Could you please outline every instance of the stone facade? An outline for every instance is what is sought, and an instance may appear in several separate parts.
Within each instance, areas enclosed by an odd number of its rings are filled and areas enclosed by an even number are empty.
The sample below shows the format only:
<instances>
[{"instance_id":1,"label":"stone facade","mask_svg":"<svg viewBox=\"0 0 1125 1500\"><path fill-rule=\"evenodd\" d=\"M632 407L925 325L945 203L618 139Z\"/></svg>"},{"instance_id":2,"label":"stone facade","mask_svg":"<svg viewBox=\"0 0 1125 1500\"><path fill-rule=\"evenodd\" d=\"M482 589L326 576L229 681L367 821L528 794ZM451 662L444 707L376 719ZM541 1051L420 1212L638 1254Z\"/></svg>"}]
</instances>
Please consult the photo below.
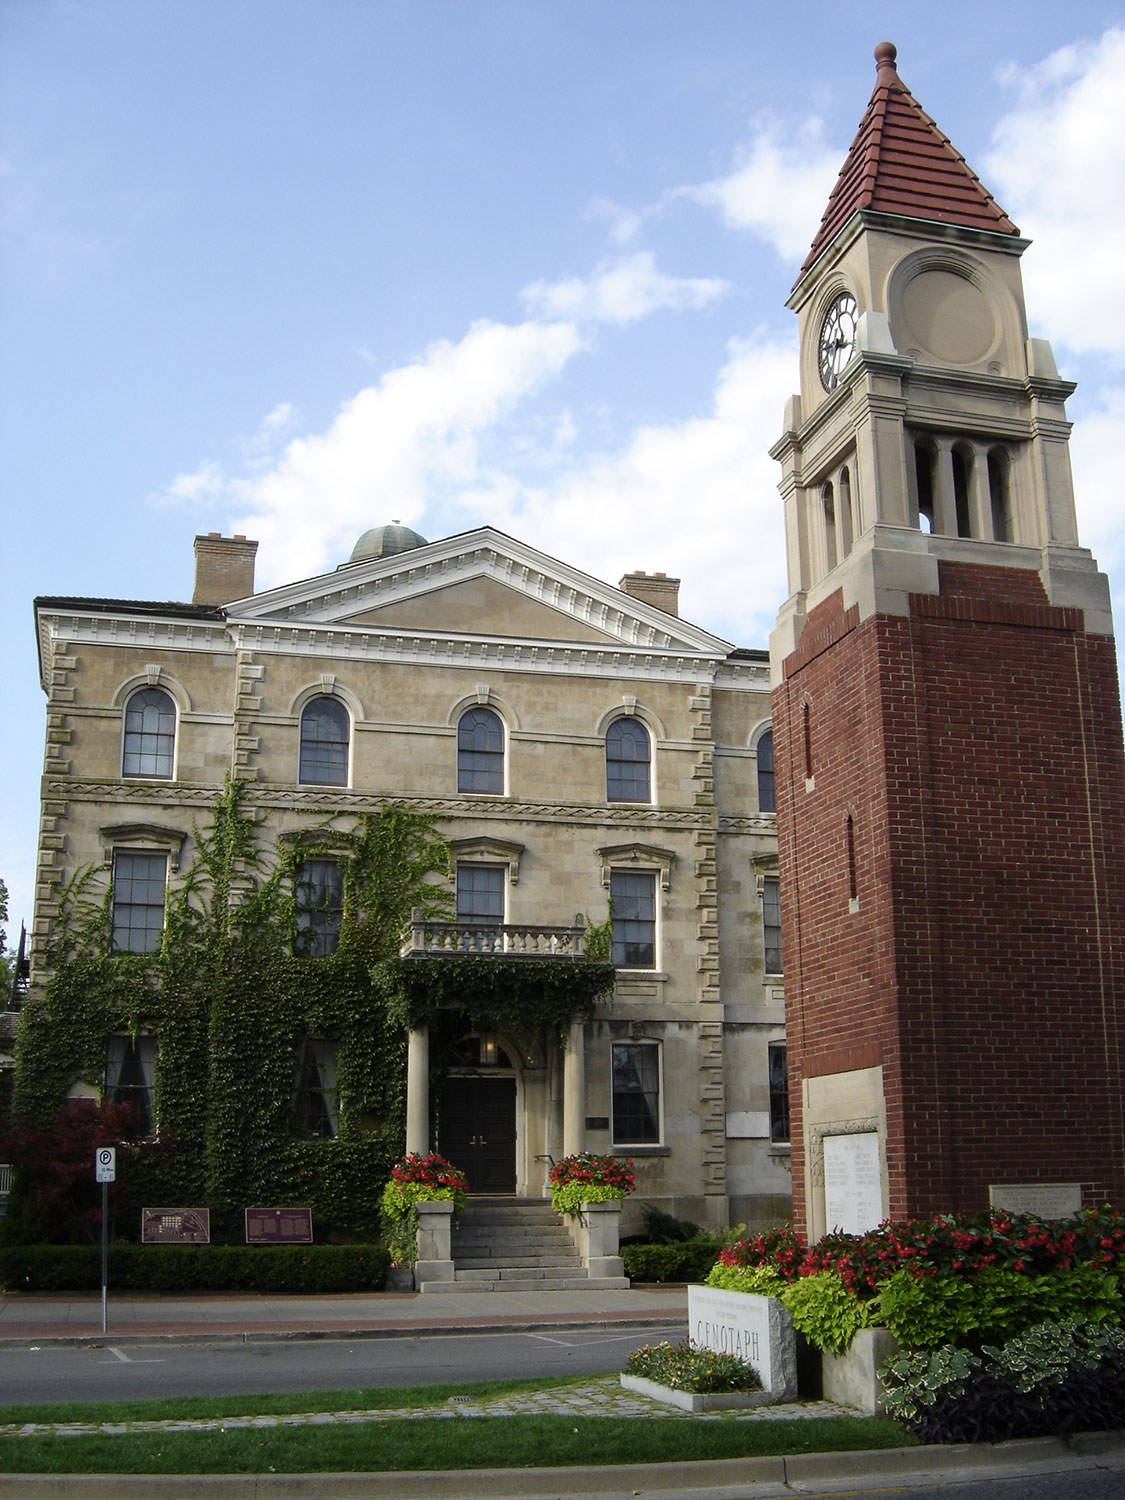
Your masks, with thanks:
<instances>
[{"instance_id":1,"label":"stone facade","mask_svg":"<svg viewBox=\"0 0 1125 1500\"><path fill-rule=\"evenodd\" d=\"M566 1149L617 1150L636 1159L639 1183L624 1228L650 1203L698 1222L775 1221L789 1210L788 1150L771 1115L768 1048L784 1040L781 977L764 973L763 891L776 876L775 814L759 808L758 748L770 714L766 653L738 650L675 616L675 580L632 574L618 590L488 528L387 556L362 557L328 574L231 601L214 597L254 556L244 539L202 538L194 605L55 598L36 603L48 714L35 952L51 930L57 880L93 864L112 879L124 855L156 855L173 883L191 856L193 830L229 776L243 783L266 840L309 831L331 813L362 812L396 800L435 816L459 866L481 868L503 924L522 929L604 921L617 876L636 877L655 907L629 936L641 944L619 968L616 990L580 1032L581 1077L568 1083L561 1055L533 1055L519 1037L489 1038L515 1087L514 1190L529 1197L544 1194L548 1157L563 1154L564 1094L572 1089ZM459 733L476 709L500 732L499 783L487 791L459 791ZM302 733L311 708L326 702L346 729L342 775L301 768ZM648 743L648 791L607 787L607 737L624 720ZM423 1144L436 1144L443 1101L433 1099L422 1120ZM145 741L141 709L171 714ZM613 1051L621 1065L644 1064L614 1090ZM651 583L664 608L644 597Z\"/></svg>"}]
</instances>

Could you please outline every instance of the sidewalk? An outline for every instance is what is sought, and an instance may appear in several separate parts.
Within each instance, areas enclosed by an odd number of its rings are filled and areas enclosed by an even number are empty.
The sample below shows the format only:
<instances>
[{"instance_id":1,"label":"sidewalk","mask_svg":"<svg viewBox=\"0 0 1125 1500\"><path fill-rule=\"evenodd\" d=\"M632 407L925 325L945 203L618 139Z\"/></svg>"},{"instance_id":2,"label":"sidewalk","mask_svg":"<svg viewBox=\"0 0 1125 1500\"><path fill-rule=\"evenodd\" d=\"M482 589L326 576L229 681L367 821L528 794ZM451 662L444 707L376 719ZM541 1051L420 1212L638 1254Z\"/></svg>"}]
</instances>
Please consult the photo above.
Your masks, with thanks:
<instances>
[{"instance_id":1,"label":"sidewalk","mask_svg":"<svg viewBox=\"0 0 1125 1500\"><path fill-rule=\"evenodd\" d=\"M386 1293L308 1296L195 1295L191 1296L108 1294L108 1334L115 1342L159 1338L186 1342L243 1341L270 1338L355 1338L426 1332L456 1333L543 1327L682 1325L686 1337L687 1294L685 1288L651 1288L608 1291L579 1290L538 1293ZM0 1296L0 1343L84 1342L103 1338L100 1294Z\"/></svg>"}]
</instances>

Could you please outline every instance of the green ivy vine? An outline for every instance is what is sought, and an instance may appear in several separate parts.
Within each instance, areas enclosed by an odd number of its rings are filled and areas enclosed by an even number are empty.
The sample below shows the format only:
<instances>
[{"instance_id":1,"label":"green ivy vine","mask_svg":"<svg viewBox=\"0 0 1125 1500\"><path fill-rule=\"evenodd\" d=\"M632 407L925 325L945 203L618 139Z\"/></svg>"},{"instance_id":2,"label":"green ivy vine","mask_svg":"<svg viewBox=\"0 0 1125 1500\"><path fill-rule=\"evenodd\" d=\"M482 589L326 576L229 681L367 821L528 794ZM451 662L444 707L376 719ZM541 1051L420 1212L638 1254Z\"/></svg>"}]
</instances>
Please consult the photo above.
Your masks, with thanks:
<instances>
[{"instance_id":1,"label":"green ivy vine","mask_svg":"<svg viewBox=\"0 0 1125 1500\"><path fill-rule=\"evenodd\" d=\"M148 956L112 952L112 905L105 870L84 870L63 889L47 961L50 979L22 1008L16 1059L12 1114L46 1126L77 1083L101 1090L109 1035L148 1032L158 1039L153 1101L161 1148L138 1158L129 1191L130 1205L155 1204L208 1204L215 1239L240 1239L244 1207L271 1204L311 1206L319 1236L350 1238L377 1234L380 1192L404 1146L406 1031L455 1004L471 1027L508 1021L562 1036L572 1017L589 1015L597 995L613 987L613 967L600 961L560 965L523 959L404 961L397 956L413 907L432 919L450 916L450 851L430 818L393 803L377 813L327 819L299 842L265 843L239 783L229 783L217 799L208 826L195 830L195 857L169 893L161 949ZM342 860L344 896L337 949L331 957L295 957L295 877L300 861L327 852ZM295 1048L308 1036L337 1043L338 1127L334 1139L301 1139L293 1110ZM19 1177L2 1237L19 1239Z\"/></svg>"}]
</instances>

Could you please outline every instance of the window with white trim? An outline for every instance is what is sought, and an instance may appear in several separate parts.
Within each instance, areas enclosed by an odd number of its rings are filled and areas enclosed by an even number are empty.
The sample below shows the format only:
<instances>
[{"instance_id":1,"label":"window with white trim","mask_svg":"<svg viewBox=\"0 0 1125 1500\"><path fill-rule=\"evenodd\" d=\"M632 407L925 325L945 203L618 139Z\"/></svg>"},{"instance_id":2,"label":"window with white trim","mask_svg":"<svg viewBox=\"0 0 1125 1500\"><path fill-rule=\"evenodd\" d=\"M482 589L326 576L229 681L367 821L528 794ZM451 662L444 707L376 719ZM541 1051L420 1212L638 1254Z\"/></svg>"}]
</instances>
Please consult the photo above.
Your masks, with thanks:
<instances>
[{"instance_id":1,"label":"window with white trim","mask_svg":"<svg viewBox=\"0 0 1125 1500\"><path fill-rule=\"evenodd\" d=\"M303 708L300 721L299 782L306 785L346 786L348 781L351 722L347 708L339 698L322 695L311 699Z\"/></svg>"},{"instance_id":2,"label":"window with white trim","mask_svg":"<svg viewBox=\"0 0 1125 1500\"><path fill-rule=\"evenodd\" d=\"M651 799L651 738L645 725L634 716L616 718L607 728L605 737L607 800L611 802L649 803Z\"/></svg>"},{"instance_id":3,"label":"window with white trim","mask_svg":"<svg viewBox=\"0 0 1125 1500\"><path fill-rule=\"evenodd\" d=\"M762 879L762 916L764 955L764 969L767 974L783 974L780 886L779 877L767 876Z\"/></svg>"},{"instance_id":4,"label":"window with white trim","mask_svg":"<svg viewBox=\"0 0 1125 1500\"><path fill-rule=\"evenodd\" d=\"M767 729L759 737L756 748L757 783L759 812L776 812L776 796L774 762L774 749L772 729Z\"/></svg>"},{"instance_id":5,"label":"window with white trim","mask_svg":"<svg viewBox=\"0 0 1125 1500\"><path fill-rule=\"evenodd\" d=\"M456 869L456 907L457 921L480 926L503 924L505 913L505 889L508 873L507 866L472 862L458 862Z\"/></svg>"},{"instance_id":6,"label":"window with white trim","mask_svg":"<svg viewBox=\"0 0 1125 1500\"><path fill-rule=\"evenodd\" d=\"M163 853L116 850L113 857L112 908L112 946L116 953L152 953L160 948L164 926L168 857Z\"/></svg>"},{"instance_id":7,"label":"window with white trim","mask_svg":"<svg viewBox=\"0 0 1125 1500\"><path fill-rule=\"evenodd\" d=\"M132 1106L136 1112L141 1134L150 1136L154 1129L153 1090L157 1045L155 1037L143 1033L135 1037L127 1034L113 1034L107 1041L104 1089L104 1099L107 1103Z\"/></svg>"},{"instance_id":8,"label":"window with white trim","mask_svg":"<svg viewBox=\"0 0 1125 1500\"><path fill-rule=\"evenodd\" d=\"M296 952L303 957L324 957L336 952L343 907L343 870L339 860L328 858L308 859L299 866L295 882L296 926Z\"/></svg>"},{"instance_id":9,"label":"window with white trim","mask_svg":"<svg viewBox=\"0 0 1125 1500\"><path fill-rule=\"evenodd\" d=\"M504 725L499 715L488 707L476 706L462 714L457 728L457 789L459 793L504 795Z\"/></svg>"},{"instance_id":10,"label":"window with white trim","mask_svg":"<svg viewBox=\"0 0 1125 1500\"><path fill-rule=\"evenodd\" d=\"M659 1042L631 1041L611 1044L612 1056L612 1141L615 1146L659 1145L662 1139L661 1100L661 1050Z\"/></svg>"},{"instance_id":11,"label":"window with white trim","mask_svg":"<svg viewBox=\"0 0 1125 1500\"><path fill-rule=\"evenodd\" d=\"M338 1132L339 1112L337 1078L338 1044L331 1040L309 1037L299 1043L294 1054L293 1112L298 1132L303 1136L326 1139L334 1138Z\"/></svg>"},{"instance_id":12,"label":"window with white trim","mask_svg":"<svg viewBox=\"0 0 1125 1500\"><path fill-rule=\"evenodd\" d=\"M170 695L158 687L149 686L139 689L130 696L125 708L122 765L122 775L127 778L172 779L173 774L176 726L176 706Z\"/></svg>"},{"instance_id":13,"label":"window with white trim","mask_svg":"<svg viewBox=\"0 0 1125 1500\"><path fill-rule=\"evenodd\" d=\"M657 875L655 871L635 871L613 870L610 876L610 894L612 935L611 962L619 968L636 969L655 969L657 965Z\"/></svg>"}]
</instances>

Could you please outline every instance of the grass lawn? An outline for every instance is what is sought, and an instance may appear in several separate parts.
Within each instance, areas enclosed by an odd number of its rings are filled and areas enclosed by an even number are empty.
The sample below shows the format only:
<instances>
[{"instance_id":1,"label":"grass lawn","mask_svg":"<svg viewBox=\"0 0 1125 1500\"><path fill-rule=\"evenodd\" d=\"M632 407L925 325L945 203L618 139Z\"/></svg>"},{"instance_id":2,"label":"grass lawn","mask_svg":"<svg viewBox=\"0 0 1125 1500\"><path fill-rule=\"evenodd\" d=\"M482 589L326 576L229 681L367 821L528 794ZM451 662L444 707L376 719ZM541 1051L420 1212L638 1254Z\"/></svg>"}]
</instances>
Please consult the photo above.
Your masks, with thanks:
<instances>
[{"instance_id":1,"label":"grass lawn","mask_svg":"<svg viewBox=\"0 0 1125 1500\"><path fill-rule=\"evenodd\" d=\"M278 1429L110 1436L6 1438L0 1442L0 1472L192 1474L348 1472L615 1465L907 1446L909 1438L891 1422L875 1418L833 1418L750 1423L535 1416L478 1419L391 1419L374 1423Z\"/></svg>"},{"instance_id":2,"label":"grass lawn","mask_svg":"<svg viewBox=\"0 0 1125 1500\"><path fill-rule=\"evenodd\" d=\"M193 1474L226 1473L367 1472L405 1470L604 1465L725 1458L907 1446L912 1438L888 1420L856 1417L757 1422L598 1418L547 1415L461 1419L448 1416L450 1395L475 1397L588 1384L588 1376L410 1388L340 1391L292 1395L0 1408L1 1422L168 1420L192 1418L434 1406L436 1415L362 1423L181 1433L158 1432L115 1435L6 1437L0 1440L0 1472Z\"/></svg>"}]
</instances>

